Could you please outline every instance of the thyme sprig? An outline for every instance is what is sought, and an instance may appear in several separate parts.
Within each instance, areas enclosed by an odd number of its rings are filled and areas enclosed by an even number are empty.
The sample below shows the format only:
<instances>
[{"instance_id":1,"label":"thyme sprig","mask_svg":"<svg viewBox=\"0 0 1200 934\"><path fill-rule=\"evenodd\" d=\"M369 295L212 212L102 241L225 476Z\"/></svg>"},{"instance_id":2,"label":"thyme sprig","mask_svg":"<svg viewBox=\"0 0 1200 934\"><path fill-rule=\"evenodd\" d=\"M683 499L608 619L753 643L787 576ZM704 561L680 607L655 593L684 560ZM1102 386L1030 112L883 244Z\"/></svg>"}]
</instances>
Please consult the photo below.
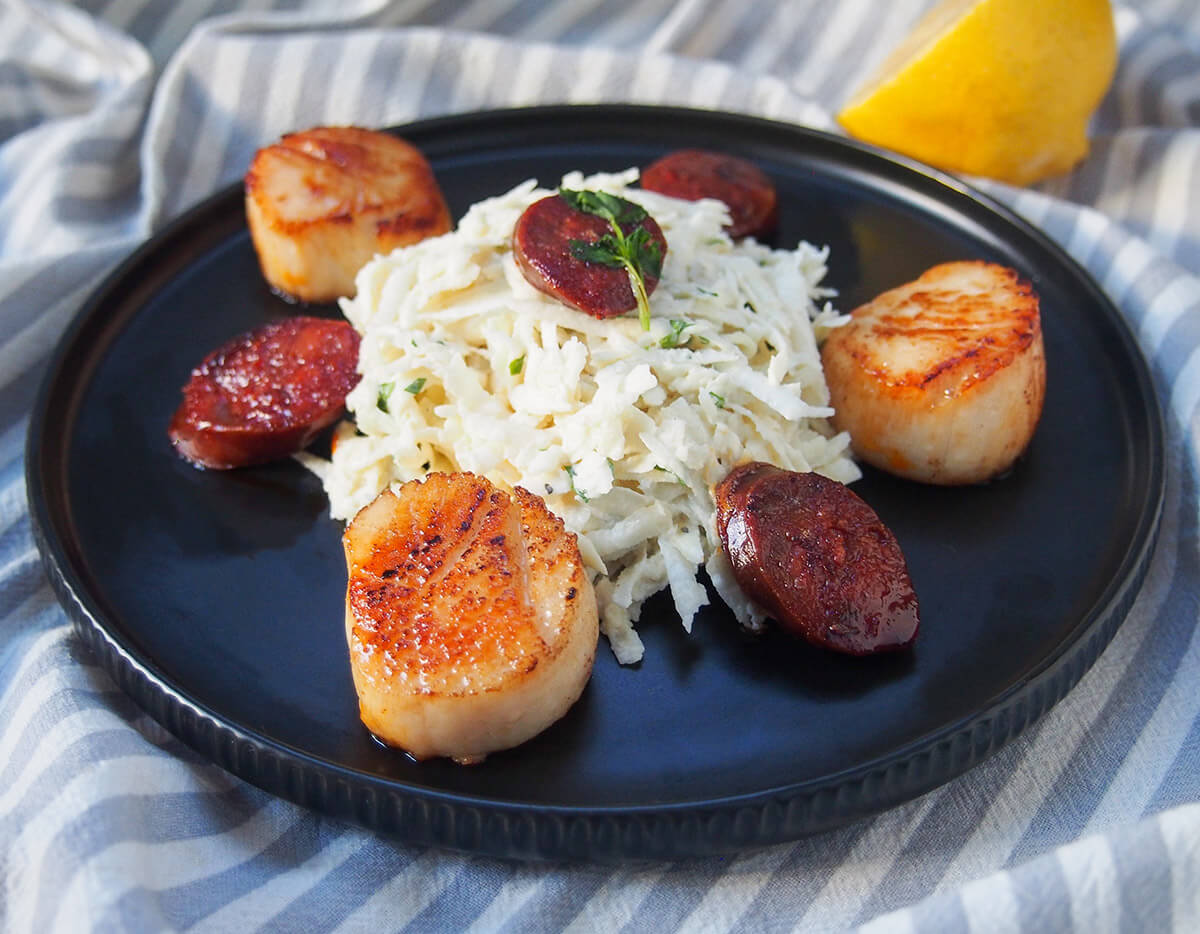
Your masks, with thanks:
<instances>
[{"instance_id":1,"label":"thyme sprig","mask_svg":"<svg viewBox=\"0 0 1200 934\"><path fill-rule=\"evenodd\" d=\"M629 274L637 305L641 327L647 332L650 328L650 313L646 278L659 278L664 256L660 245L644 226L637 226L627 234L624 228L640 224L648 215L643 208L627 200L605 192L560 188L559 193L574 210L606 219L611 230L592 243L574 238L567 243L573 257L585 262L593 262L613 268L624 267Z\"/></svg>"}]
</instances>

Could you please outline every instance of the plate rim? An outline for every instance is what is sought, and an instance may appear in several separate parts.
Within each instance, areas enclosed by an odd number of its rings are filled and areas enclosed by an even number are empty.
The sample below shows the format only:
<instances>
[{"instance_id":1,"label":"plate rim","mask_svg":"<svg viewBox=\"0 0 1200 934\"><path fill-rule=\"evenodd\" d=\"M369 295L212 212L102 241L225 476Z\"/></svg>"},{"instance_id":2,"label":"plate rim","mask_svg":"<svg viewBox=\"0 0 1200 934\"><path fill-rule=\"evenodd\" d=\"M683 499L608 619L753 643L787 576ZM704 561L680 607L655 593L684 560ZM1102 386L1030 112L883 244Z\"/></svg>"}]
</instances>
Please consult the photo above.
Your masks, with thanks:
<instances>
[{"instance_id":1,"label":"plate rim","mask_svg":"<svg viewBox=\"0 0 1200 934\"><path fill-rule=\"evenodd\" d=\"M82 570L59 528L43 468L54 447L49 415L68 363L88 330L106 323L99 314L129 284L129 273L202 224L209 213L221 217L242 183L233 182L193 204L143 241L105 277L81 305L57 343L39 385L26 436L25 473L33 537L53 589L80 636L121 688L168 730L213 763L281 798L415 842L488 855L609 861L729 853L820 832L898 805L960 776L1019 735L1070 691L1108 645L1139 591L1156 544L1165 497L1165 420L1148 362L1129 322L1090 274L1054 240L1005 205L961 178L895 153L819 129L743 113L645 104L552 105L479 110L433 117L387 128L391 132L419 137L467 130L473 125L503 126L516 120L645 117L755 128L851 152L908 182L912 172L995 215L1047 253L1102 307L1109 325L1115 327L1137 377L1136 391L1145 407L1149 485L1117 572L1087 612L1026 674L964 716L848 769L776 787L696 801L649 804L580 806L491 799L468 793L418 786L326 760L229 721L188 695L112 631L97 600L89 598Z\"/></svg>"}]
</instances>

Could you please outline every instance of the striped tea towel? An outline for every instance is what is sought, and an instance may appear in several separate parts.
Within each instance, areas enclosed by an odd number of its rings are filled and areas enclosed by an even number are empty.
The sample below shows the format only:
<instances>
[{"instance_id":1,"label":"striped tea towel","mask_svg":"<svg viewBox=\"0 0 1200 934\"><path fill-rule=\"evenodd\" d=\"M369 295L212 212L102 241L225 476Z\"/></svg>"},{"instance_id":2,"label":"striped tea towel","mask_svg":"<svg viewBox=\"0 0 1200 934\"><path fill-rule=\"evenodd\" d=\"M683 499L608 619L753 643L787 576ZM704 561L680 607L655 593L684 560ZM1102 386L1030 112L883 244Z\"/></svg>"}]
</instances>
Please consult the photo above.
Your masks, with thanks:
<instances>
[{"instance_id":1,"label":"striped tea towel","mask_svg":"<svg viewBox=\"0 0 1200 934\"><path fill-rule=\"evenodd\" d=\"M901 807L833 832L732 857L636 866L527 865L408 846L279 801L198 758L135 707L77 645L42 573L32 539L25 493L23 446L32 397L53 345L90 290L131 249L197 200L241 176L254 149L285 131L322 123L394 124L441 114L536 103L618 101L681 104L741 111L833 130L836 107L929 5L923 0L793 0L774 4L727 0L353 0L86 0L77 4L8 0L0 8L0 823L3 927L11 931L325 930L1012 931L1200 930L1200 644L1196 469L1200 429L1200 9L1192 0L1153 0L1116 6L1122 60L1112 88L1095 118L1091 156L1071 174L1024 191L986 182L985 188L1044 230L1092 273L1130 322L1149 360L1168 421L1167 499L1161 538L1142 591L1111 645L1069 696L1021 737L974 771Z\"/></svg>"}]
</instances>

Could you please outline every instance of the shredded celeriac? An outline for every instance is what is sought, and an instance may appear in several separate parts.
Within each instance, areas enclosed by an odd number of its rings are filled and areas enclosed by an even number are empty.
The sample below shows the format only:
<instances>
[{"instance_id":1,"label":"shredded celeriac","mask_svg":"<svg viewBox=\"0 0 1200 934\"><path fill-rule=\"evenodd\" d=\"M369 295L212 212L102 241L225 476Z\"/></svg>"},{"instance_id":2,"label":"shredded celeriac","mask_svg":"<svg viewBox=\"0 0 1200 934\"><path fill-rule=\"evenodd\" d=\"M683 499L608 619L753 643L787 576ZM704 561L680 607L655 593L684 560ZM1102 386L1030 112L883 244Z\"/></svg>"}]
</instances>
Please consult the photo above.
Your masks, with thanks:
<instances>
[{"instance_id":1,"label":"shredded celeriac","mask_svg":"<svg viewBox=\"0 0 1200 934\"><path fill-rule=\"evenodd\" d=\"M371 260L357 276L357 294L341 307L361 336L358 385L346 400L351 419L338 428L331 461L303 458L321 477L335 517L347 520L385 488L436 471L471 470L499 484L537 492L576 535L594 580L603 631L620 663L640 660L644 648L633 626L646 599L667 586L685 629L709 598L697 572L703 565L718 594L744 625L756 626L762 618L736 586L717 537L712 488L739 461L758 460L847 482L858 478L845 435L833 433L817 341L822 330L842 323L821 287L827 252L803 242L794 250L774 250L752 240L734 242L724 232L726 206L716 201L686 202L634 188L637 171L563 178L563 187L607 191L640 204L657 220L669 243L660 281L650 298L651 330L643 331L635 314L601 320L570 308L527 283L515 263L511 241L514 224L527 206L551 193L531 181L471 207L454 231Z\"/></svg>"}]
</instances>

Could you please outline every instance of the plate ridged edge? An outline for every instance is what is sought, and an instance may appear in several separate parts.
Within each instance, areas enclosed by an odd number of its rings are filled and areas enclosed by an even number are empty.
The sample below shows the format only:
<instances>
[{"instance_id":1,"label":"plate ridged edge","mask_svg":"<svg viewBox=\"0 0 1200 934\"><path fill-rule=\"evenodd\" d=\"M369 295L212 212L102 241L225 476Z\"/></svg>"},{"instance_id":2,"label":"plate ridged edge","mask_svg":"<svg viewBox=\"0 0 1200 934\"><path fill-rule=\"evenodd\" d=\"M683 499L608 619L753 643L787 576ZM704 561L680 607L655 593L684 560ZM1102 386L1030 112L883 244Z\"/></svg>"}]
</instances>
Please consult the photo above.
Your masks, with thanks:
<instances>
[{"instance_id":1,"label":"plate ridged edge","mask_svg":"<svg viewBox=\"0 0 1200 934\"><path fill-rule=\"evenodd\" d=\"M1143 360L1138 360L1139 392L1151 410L1148 509L1142 510L1132 543L1141 542L1135 554L1126 553L1116 589L1080 624L1081 636L993 702L987 710L913 742L877 762L813 781L700 806L614 808L526 807L422 790L328 764L232 727L167 684L111 635L63 558L63 542L53 533L41 470L48 411L57 375L86 322L129 268L133 268L164 238L177 236L230 193L223 190L194 206L136 251L107 278L62 337L40 389L27 436L26 473L33 536L52 587L81 640L120 687L167 730L213 763L269 792L309 808L399 837L410 843L520 859L650 860L728 853L794 839L839 826L904 803L964 773L1018 736L1068 693L1100 656L1130 609L1145 576L1158 534L1164 494L1162 413ZM1107 306L1112 306L1087 275L1059 246L998 202L942 172L868 146L818 131L740 115L632 105L599 105L575 109L615 115L652 111L705 119L764 124L839 144L921 175L983 205L1054 255ZM442 117L408 125L414 133L439 129L458 120L502 120L507 112L561 114L569 108L553 106ZM1126 321L1113 309L1112 321L1135 351L1138 347Z\"/></svg>"}]
</instances>

